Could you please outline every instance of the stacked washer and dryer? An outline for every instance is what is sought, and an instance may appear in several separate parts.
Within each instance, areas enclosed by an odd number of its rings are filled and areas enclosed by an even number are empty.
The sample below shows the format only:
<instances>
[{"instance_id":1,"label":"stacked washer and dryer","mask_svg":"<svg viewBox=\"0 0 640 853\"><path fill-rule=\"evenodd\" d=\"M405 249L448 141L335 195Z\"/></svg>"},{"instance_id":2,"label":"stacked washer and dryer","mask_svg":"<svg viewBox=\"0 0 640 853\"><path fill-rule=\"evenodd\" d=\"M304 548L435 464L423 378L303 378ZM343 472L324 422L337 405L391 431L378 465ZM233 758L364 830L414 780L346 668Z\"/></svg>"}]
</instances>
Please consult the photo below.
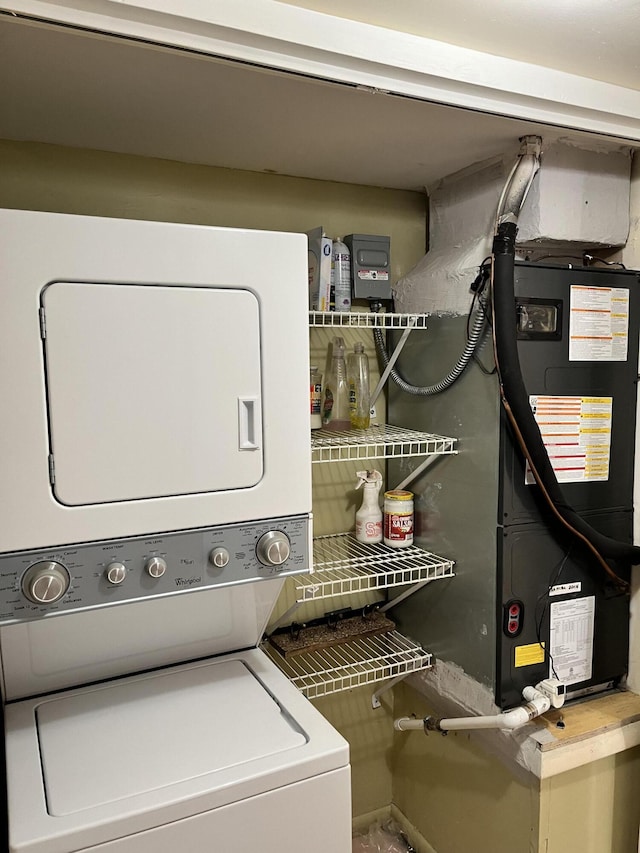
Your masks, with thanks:
<instances>
[{"instance_id":1,"label":"stacked washer and dryer","mask_svg":"<svg viewBox=\"0 0 640 853\"><path fill-rule=\"evenodd\" d=\"M0 633L10 853L139 853L225 851L232 853L346 853L351 849L349 746L258 647L286 576L310 571L311 505L308 406L307 249L305 236L19 211L0 212L0 251L3 257L0 380Z\"/></svg>"}]
</instances>

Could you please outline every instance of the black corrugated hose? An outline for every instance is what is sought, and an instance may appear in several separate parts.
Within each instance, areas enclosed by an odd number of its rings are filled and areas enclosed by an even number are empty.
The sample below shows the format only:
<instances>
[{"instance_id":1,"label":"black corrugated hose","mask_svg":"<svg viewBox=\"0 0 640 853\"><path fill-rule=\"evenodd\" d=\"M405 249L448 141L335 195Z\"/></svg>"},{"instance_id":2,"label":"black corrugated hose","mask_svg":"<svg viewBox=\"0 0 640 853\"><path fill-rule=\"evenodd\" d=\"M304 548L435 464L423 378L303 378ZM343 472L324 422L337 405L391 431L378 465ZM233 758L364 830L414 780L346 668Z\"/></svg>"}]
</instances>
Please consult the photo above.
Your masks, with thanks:
<instances>
[{"instance_id":1,"label":"black corrugated hose","mask_svg":"<svg viewBox=\"0 0 640 853\"><path fill-rule=\"evenodd\" d=\"M619 565L620 569L640 564L640 548L608 537L594 529L567 504L552 467L529 401L529 397L523 381L518 353L514 319L514 267L516 227L514 222L501 223L493 242L493 279L492 286L494 345L503 405L516 439L529 463L542 494L559 521L591 550L607 573L620 587L628 585L606 561L610 560Z\"/></svg>"}]
</instances>

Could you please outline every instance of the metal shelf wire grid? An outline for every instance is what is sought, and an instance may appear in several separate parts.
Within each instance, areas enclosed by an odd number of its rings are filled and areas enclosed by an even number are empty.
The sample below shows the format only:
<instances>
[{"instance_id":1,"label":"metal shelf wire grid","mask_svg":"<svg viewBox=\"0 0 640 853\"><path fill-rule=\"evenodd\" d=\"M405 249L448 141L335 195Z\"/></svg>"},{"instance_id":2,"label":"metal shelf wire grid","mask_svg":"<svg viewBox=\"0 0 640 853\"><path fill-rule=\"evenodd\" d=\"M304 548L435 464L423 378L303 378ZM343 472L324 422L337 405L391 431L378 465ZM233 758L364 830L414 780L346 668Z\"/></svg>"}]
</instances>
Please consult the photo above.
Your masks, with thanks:
<instances>
[{"instance_id":1,"label":"metal shelf wire grid","mask_svg":"<svg viewBox=\"0 0 640 853\"><path fill-rule=\"evenodd\" d=\"M342 431L314 430L311 437L312 459L313 463L434 455L455 454L455 439L382 424L363 430L348 430Z\"/></svg>"},{"instance_id":2,"label":"metal shelf wire grid","mask_svg":"<svg viewBox=\"0 0 640 853\"><path fill-rule=\"evenodd\" d=\"M410 326L416 329L427 329L428 315L411 314L378 313L356 312L322 312L310 311L309 316L309 324L313 327L333 327L338 326L342 327L400 329Z\"/></svg>"},{"instance_id":3,"label":"metal shelf wire grid","mask_svg":"<svg viewBox=\"0 0 640 853\"><path fill-rule=\"evenodd\" d=\"M275 663L301 692L310 699L401 676L431 667L431 655L414 642L394 631L386 634L352 640L322 649L284 658L267 643L263 647Z\"/></svg>"},{"instance_id":4,"label":"metal shelf wire grid","mask_svg":"<svg viewBox=\"0 0 640 853\"><path fill-rule=\"evenodd\" d=\"M317 537L313 542L314 574L297 576L295 580L297 602L301 603L306 601L391 587L425 582L454 576L454 563L414 546L398 549L391 548L382 544L364 544L357 541L352 534L335 534Z\"/></svg>"}]
</instances>

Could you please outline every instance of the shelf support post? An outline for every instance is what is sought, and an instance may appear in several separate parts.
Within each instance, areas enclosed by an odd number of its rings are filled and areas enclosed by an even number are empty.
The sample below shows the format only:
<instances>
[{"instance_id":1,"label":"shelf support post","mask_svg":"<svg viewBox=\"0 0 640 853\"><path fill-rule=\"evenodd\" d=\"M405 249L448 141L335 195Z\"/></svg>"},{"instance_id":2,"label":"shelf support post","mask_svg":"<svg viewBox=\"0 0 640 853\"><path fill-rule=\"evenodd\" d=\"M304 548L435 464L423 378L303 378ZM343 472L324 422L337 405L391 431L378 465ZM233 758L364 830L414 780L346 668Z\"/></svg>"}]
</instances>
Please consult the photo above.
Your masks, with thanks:
<instances>
[{"instance_id":1,"label":"shelf support post","mask_svg":"<svg viewBox=\"0 0 640 853\"><path fill-rule=\"evenodd\" d=\"M371 704L373 709L378 709L381 705L380 700L380 696L391 689L397 684L406 678L411 673L405 673L387 681L372 694Z\"/></svg>"},{"instance_id":2,"label":"shelf support post","mask_svg":"<svg viewBox=\"0 0 640 853\"><path fill-rule=\"evenodd\" d=\"M384 613L428 584L432 582L433 578L430 578L417 582L399 595L395 597L379 608L380 612Z\"/></svg>"},{"instance_id":3,"label":"shelf support post","mask_svg":"<svg viewBox=\"0 0 640 853\"><path fill-rule=\"evenodd\" d=\"M410 333L417 322L417 318L413 316L409 316L407 325L398 343L395 348L383 373L375 389L370 398L370 406L373 406L385 385L392 369L403 348Z\"/></svg>"}]
</instances>

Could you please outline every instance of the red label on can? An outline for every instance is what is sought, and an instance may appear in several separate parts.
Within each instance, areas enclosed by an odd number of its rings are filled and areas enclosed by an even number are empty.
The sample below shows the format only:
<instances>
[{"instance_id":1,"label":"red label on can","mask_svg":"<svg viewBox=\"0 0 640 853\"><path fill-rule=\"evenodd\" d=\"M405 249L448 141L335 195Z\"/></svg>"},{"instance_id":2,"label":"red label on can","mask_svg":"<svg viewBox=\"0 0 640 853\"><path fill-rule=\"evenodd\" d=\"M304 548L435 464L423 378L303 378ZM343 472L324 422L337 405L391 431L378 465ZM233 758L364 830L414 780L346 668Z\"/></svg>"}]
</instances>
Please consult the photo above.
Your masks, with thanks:
<instances>
[{"instance_id":1,"label":"red label on can","mask_svg":"<svg viewBox=\"0 0 640 853\"><path fill-rule=\"evenodd\" d=\"M384 518L384 538L396 542L411 542L413 539L413 530L414 524L413 513L404 514L396 512L390 513L385 511Z\"/></svg>"}]
</instances>

